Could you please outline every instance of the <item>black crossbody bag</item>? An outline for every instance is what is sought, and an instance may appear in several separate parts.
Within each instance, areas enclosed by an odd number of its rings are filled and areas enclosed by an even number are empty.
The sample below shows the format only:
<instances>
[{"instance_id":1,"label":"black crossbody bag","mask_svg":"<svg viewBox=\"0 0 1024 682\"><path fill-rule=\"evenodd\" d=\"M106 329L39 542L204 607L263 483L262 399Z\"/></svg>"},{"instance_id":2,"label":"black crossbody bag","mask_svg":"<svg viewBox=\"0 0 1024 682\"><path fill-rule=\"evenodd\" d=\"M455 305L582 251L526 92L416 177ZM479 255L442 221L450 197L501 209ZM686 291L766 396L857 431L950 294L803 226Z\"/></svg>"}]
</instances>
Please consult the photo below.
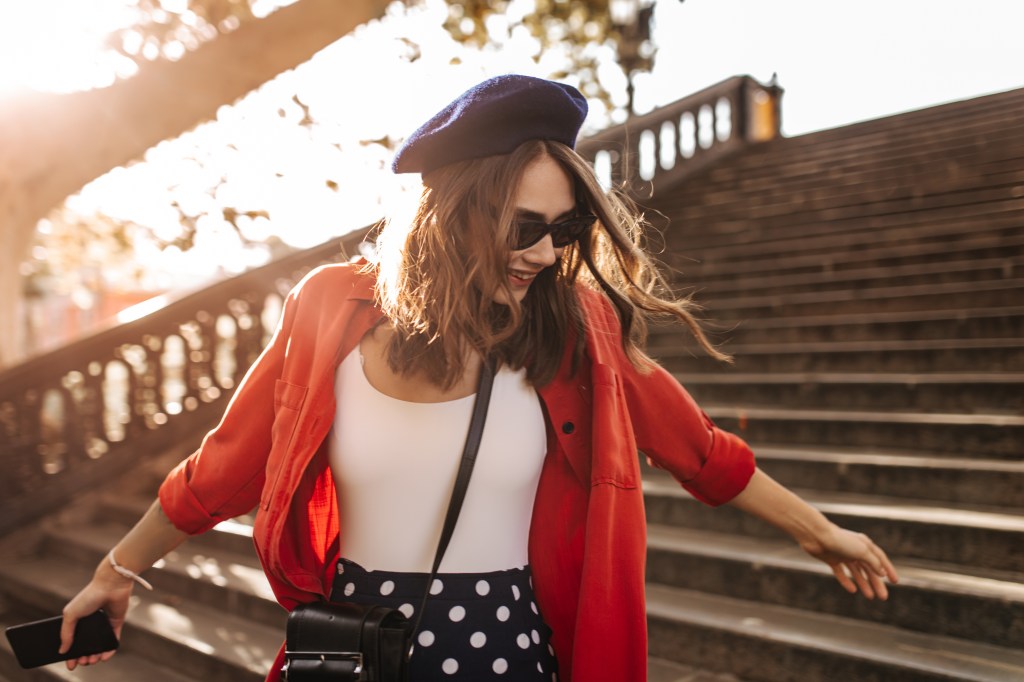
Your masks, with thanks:
<instances>
[{"instance_id":1,"label":"black crossbody bag","mask_svg":"<svg viewBox=\"0 0 1024 682\"><path fill-rule=\"evenodd\" d=\"M285 663L282 669L282 679L288 682L404 682L407 678L413 637L420 624L432 584L454 530L474 465L486 418L495 370L489 361L484 361L465 446L430 575L413 624L398 610L387 607L346 602L316 602L299 605L290 613L287 624Z\"/></svg>"}]
</instances>

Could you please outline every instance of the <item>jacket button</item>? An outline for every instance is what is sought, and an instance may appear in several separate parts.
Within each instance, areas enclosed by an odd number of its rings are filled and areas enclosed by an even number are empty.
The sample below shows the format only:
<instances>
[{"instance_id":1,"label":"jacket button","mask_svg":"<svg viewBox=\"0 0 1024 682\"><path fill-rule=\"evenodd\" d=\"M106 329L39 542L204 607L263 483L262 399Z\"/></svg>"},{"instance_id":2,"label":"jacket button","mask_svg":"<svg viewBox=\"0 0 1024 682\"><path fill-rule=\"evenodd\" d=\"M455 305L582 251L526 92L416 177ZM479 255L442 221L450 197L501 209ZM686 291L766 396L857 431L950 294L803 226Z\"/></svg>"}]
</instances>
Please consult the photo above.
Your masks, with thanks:
<instances>
[{"instance_id":1,"label":"jacket button","mask_svg":"<svg viewBox=\"0 0 1024 682\"><path fill-rule=\"evenodd\" d=\"M573 422L569 421L563 423L562 428L563 433L568 434L572 434L575 429Z\"/></svg>"}]
</instances>

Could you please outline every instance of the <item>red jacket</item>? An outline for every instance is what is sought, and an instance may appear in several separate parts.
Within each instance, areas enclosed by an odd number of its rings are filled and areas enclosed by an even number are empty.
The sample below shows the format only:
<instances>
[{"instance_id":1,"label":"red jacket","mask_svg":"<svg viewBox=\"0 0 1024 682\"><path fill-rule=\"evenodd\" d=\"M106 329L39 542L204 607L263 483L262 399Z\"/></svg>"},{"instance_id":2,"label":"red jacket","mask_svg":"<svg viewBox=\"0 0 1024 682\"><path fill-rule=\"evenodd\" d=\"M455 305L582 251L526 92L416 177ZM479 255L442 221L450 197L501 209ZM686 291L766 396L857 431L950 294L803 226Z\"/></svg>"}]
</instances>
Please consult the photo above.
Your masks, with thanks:
<instances>
[{"instance_id":1,"label":"red jacket","mask_svg":"<svg viewBox=\"0 0 1024 682\"><path fill-rule=\"evenodd\" d=\"M529 542L529 554L538 606L551 629L562 681L646 680L647 642L644 590L646 531L637 449L674 476L693 495L712 506L726 502L743 490L755 470L752 452L742 440L717 428L669 373L659 367L646 375L635 371L622 350L619 321L605 297L580 287L579 294L587 325L588 360L573 377L569 370L570 347L555 380L538 390L547 416L548 448L536 496ZM253 532L257 552L278 600L286 609L328 595L339 550L337 498L324 443L335 413L334 379L336 367L382 315L372 302L373 280L349 265L331 265L312 271L288 296L277 332L236 391L220 424L206 436L199 450L170 472L159 491L162 507L177 528L194 535L259 505ZM267 680L278 680L276 664Z\"/></svg>"}]
</instances>

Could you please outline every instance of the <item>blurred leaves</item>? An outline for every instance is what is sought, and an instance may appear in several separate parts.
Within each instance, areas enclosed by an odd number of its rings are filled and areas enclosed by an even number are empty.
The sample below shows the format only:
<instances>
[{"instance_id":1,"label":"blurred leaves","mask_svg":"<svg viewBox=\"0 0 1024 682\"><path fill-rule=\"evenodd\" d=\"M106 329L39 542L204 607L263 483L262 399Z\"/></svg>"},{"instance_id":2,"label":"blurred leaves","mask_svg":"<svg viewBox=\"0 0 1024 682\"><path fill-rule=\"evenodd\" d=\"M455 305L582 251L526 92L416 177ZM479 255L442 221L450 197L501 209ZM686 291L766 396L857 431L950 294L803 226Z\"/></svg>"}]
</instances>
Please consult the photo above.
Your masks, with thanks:
<instances>
[{"instance_id":1,"label":"blurred leaves","mask_svg":"<svg viewBox=\"0 0 1024 682\"><path fill-rule=\"evenodd\" d=\"M449 14L444 26L454 39L466 45L482 49L507 43L516 32L524 31L537 41L539 49L533 58L539 62L547 51L562 50L568 59L562 68L550 74L550 78L563 80L571 76L579 78L581 89L586 96L603 101L610 111L615 109L611 95L597 77L597 59L592 46L610 45L618 56L618 62L628 78L634 72L650 71L653 65L655 50L650 40L650 23L653 7L652 0L636 0L632 3L634 16L621 24L616 22L610 0L534 0L530 3L519 0L449 0ZM524 12L520 7L531 5L531 11Z\"/></svg>"},{"instance_id":2,"label":"blurred leaves","mask_svg":"<svg viewBox=\"0 0 1024 682\"><path fill-rule=\"evenodd\" d=\"M238 252L260 244L273 254L282 242L275 235L309 230L310 234L329 233L345 222L359 219L358 210L373 210L361 182L339 171L347 161L362 159L363 168L384 167L398 139L382 125L367 131L357 144L340 144L352 115L344 101L336 108L317 104L316 90L295 90L280 98L263 97L263 106L251 105L246 114L229 113L223 127L216 150L207 143L175 141L175 150L147 155L147 163L101 184L120 188L124 201L101 206L99 200L67 204L49 217L48 230L38 235L36 255L28 276L74 276L74 272L118 271L121 281L144 278L137 265L156 251L177 254L208 251L220 256L219 265L236 260ZM434 0L435 11L421 13L431 24L410 25L394 39L400 60L411 63L434 58L425 33L447 33L466 51L443 59L454 66L473 62L466 56L475 50L488 51L516 48L535 61L550 78L577 82L586 96L603 101L609 113L622 105L599 79L599 67L607 69L612 58L626 74L651 69L655 52L648 35L653 0L634 0L632 21L613 21L612 0L447 0L444 5ZM141 66L151 60L176 58L249 22L257 21L290 0L125 0L134 15L110 36L107 46ZM389 8L389 14L411 13L429 0L404 0ZM98 188L89 197L105 194Z\"/></svg>"},{"instance_id":3,"label":"blurred leaves","mask_svg":"<svg viewBox=\"0 0 1024 682\"><path fill-rule=\"evenodd\" d=\"M257 19L252 8L257 5L268 6L267 2L247 0L134 0L135 21L130 25L116 30L108 39L108 47L140 64L161 57L172 59L180 58L186 51L194 50L202 43L215 39L219 34L233 31L243 23Z\"/></svg>"}]
</instances>

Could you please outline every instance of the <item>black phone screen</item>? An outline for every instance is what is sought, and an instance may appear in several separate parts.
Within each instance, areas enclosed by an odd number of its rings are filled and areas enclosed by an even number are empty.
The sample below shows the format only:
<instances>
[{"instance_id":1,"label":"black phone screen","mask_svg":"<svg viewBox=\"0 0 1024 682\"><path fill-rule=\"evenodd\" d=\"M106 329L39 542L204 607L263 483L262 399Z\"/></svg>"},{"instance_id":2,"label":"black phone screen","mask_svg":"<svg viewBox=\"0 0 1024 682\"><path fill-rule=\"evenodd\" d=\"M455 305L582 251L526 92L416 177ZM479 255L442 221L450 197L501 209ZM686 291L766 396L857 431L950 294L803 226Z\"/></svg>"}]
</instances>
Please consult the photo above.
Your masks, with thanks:
<instances>
[{"instance_id":1,"label":"black phone screen","mask_svg":"<svg viewBox=\"0 0 1024 682\"><path fill-rule=\"evenodd\" d=\"M77 623L73 643L69 651L64 654L59 654L62 617L58 616L6 628L5 633L20 665L24 668L32 668L48 664L117 649L119 642L105 613L101 610L83 618Z\"/></svg>"}]
</instances>

